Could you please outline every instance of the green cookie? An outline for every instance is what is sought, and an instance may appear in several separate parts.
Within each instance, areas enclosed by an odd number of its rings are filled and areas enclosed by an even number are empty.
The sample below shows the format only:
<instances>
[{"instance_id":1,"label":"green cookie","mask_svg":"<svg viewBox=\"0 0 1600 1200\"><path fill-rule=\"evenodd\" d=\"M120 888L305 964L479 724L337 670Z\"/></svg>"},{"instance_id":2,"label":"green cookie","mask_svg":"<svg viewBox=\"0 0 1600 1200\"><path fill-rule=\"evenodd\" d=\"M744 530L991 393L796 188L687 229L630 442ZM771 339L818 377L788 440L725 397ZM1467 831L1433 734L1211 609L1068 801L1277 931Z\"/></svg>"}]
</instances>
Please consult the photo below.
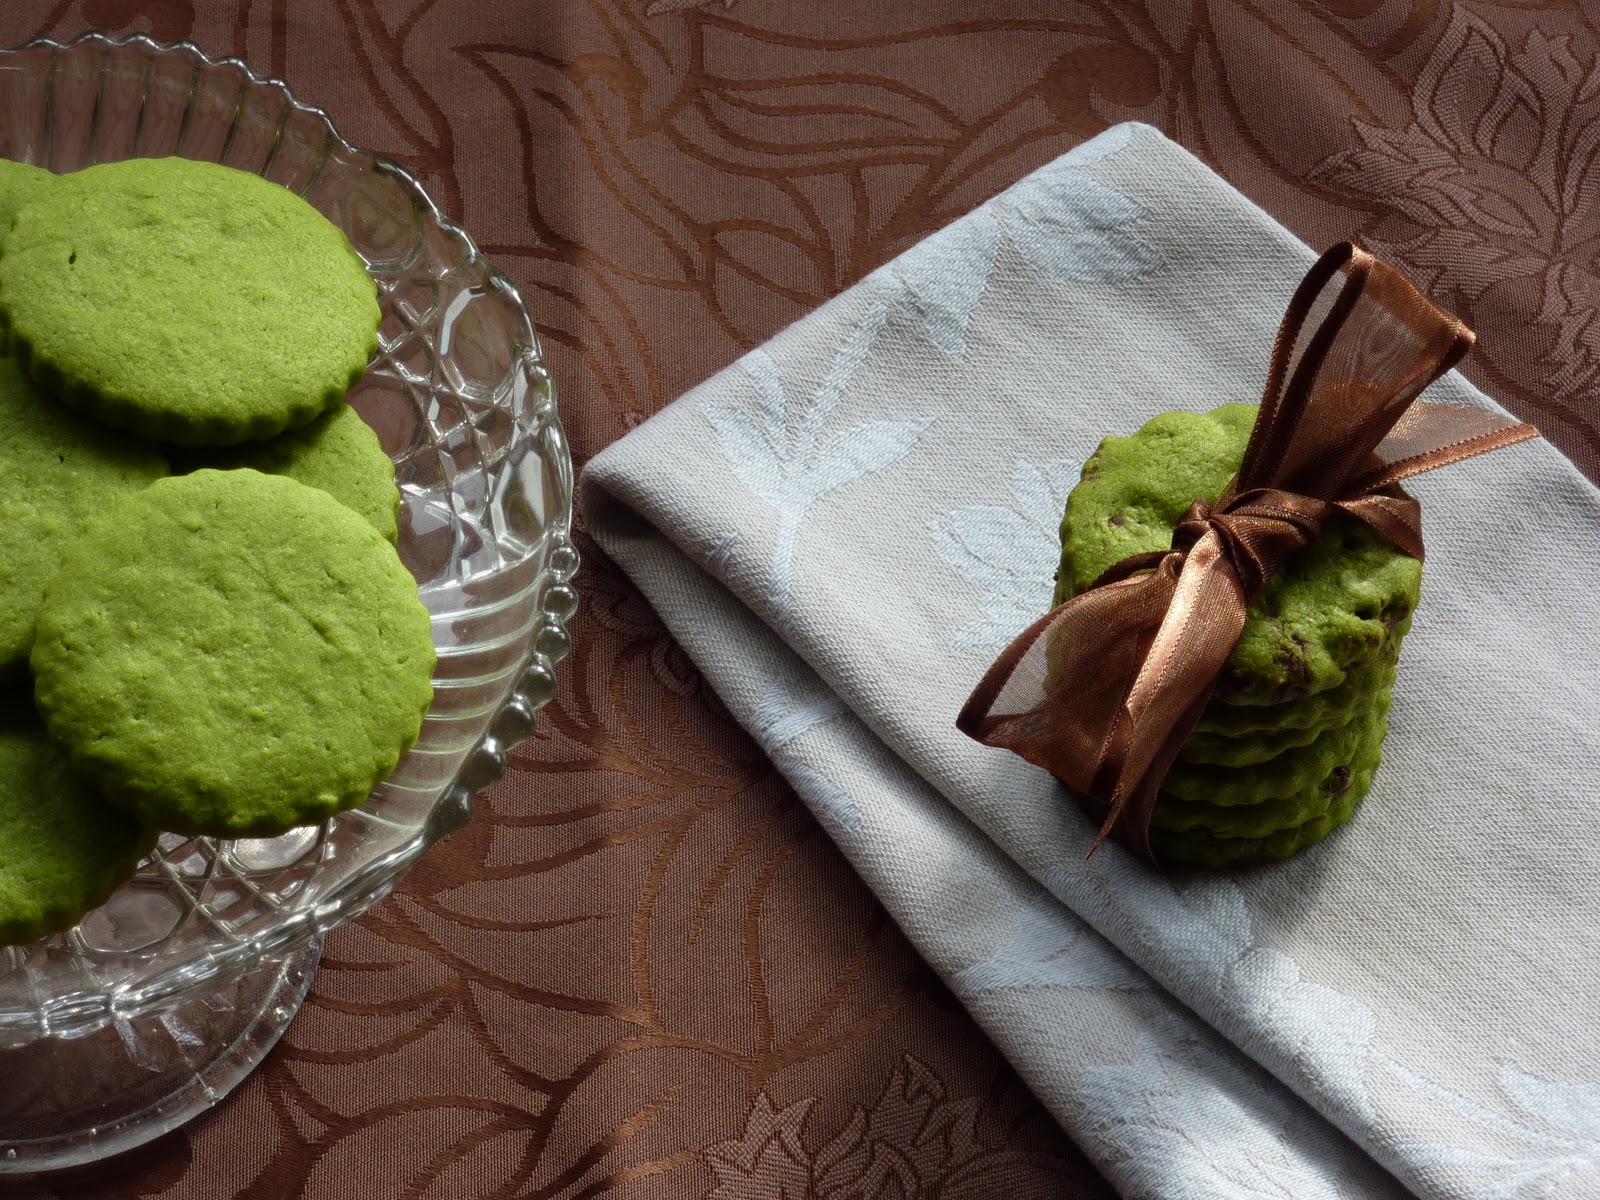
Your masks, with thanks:
<instances>
[{"instance_id":1,"label":"green cookie","mask_svg":"<svg viewBox=\"0 0 1600 1200\"><path fill-rule=\"evenodd\" d=\"M36 701L52 733L106 797L152 827L189 835L267 837L361 803L415 741L431 697L431 623L412 578L390 545L363 519L318 489L250 470L202 471L161 481L120 501L68 549L44 596L32 658Z\"/></svg>"},{"instance_id":2,"label":"green cookie","mask_svg":"<svg viewBox=\"0 0 1600 1200\"><path fill-rule=\"evenodd\" d=\"M1180 751L1179 760L1186 763L1241 767L1264 763L1288 751L1311 745L1324 733L1343 728L1363 709L1391 690L1396 672L1394 664L1381 661L1352 671L1345 684L1322 695L1340 695L1340 704L1328 707L1328 723L1321 727L1299 728L1292 726L1229 736L1196 732L1191 734ZM1362 676L1362 686L1357 686L1357 675ZM1310 697L1299 703L1306 703L1319 697ZM1253 711L1270 711L1269 707Z\"/></svg>"},{"instance_id":3,"label":"green cookie","mask_svg":"<svg viewBox=\"0 0 1600 1200\"><path fill-rule=\"evenodd\" d=\"M9 328L14 353L43 388L106 423L149 439L186 445L229 444L263 438L309 422L338 403L375 351L379 313L374 284L343 233L292 192L254 175L218 165L170 158L101 164L55 179L46 194L21 208L0 255L0 316Z\"/></svg>"},{"instance_id":4,"label":"green cookie","mask_svg":"<svg viewBox=\"0 0 1600 1200\"><path fill-rule=\"evenodd\" d=\"M49 171L27 164L0 159L0 239L5 238L18 211L55 178ZM6 349L8 339L0 328L0 353Z\"/></svg>"},{"instance_id":5,"label":"green cookie","mask_svg":"<svg viewBox=\"0 0 1600 1200\"><path fill-rule=\"evenodd\" d=\"M1421 565L1356 519L1336 513L1319 538L1280 567L1251 606L1240 640L1218 678L1215 700L1235 704L1279 704L1338 687L1352 668L1377 659L1391 630L1411 614L1420 591ZM1174 412L1155 417L1132 436L1107 438L1085 466L1082 480L1071 494L1061 526L1063 550L1055 603L1086 589L1108 568L1129 555L1169 548L1173 528L1196 498L1215 500L1238 469L1258 409L1231 403L1206 414Z\"/></svg>"},{"instance_id":6,"label":"green cookie","mask_svg":"<svg viewBox=\"0 0 1600 1200\"><path fill-rule=\"evenodd\" d=\"M1220 838L1260 838L1302 825L1322 814L1356 782L1365 789L1382 759L1380 738L1357 746L1349 762L1335 766L1328 776L1288 796L1247 805L1218 805L1177 799L1163 792L1152 815L1152 827L1175 832L1197 831Z\"/></svg>"},{"instance_id":7,"label":"green cookie","mask_svg":"<svg viewBox=\"0 0 1600 1200\"><path fill-rule=\"evenodd\" d=\"M1208 704L1196 726L1196 736L1234 738L1257 733L1297 729L1322 731L1345 724L1390 674L1412 622L1409 617L1393 629L1377 660L1351 669L1344 684L1314 695L1276 705L1235 705L1219 702Z\"/></svg>"},{"instance_id":8,"label":"green cookie","mask_svg":"<svg viewBox=\"0 0 1600 1200\"><path fill-rule=\"evenodd\" d=\"M1162 783L1162 791L1177 799L1231 807L1287 798L1327 778L1338 766L1350 764L1363 750L1376 749L1386 732L1386 719L1390 704L1390 693L1386 690L1375 695L1372 704L1345 726L1322 733L1310 745L1288 750L1260 764L1236 767L1176 762Z\"/></svg>"},{"instance_id":9,"label":"green cookie","mask_svg":"<svg viewBox=\"0 0 1600 1200\"><path fill-rule=\"evenodd\" d=\"M0 441L0 676L20 676L32 645L35 620L44 588L66 547L120 495L141 489L167 474L167 463L157 451L77 416L34 389L13 359L0 359L0 425L7 433Z\"/></svg>"},{"instance_id":10,"label":"green cookie","mask_svg":"<svg viewBox=\"0 0 1600 1200\"><path fill-rule=\"evenodd\" d=\"M66 751L48 738L31 712L24 720L9 714L0 731L0 945L24 944L73 926L83 915L105 901L155 846L155 833L144 831L132 817L105 802L70 767Z\"/></svg>"},{"instance_id":11,"label":"green cookie","mask_svg":"<svg viewBox=\"0 0 1600 1200\"><path fill-rule=\"evenodd\" d=\"M1151 835L1152 848L1158 860L1166 866L1190 865L1217 868L1237 867L1284 859L1321 840L1349 818L1370 789L1373 771L1362 771L1352 775L1349 787L1320 813L1302 824L1258 838L1213 836L1201 831L1177 832L1153 828Z\"/></svg>"},{"instance_id":12,"label":"green cookie","mask_svg":"<svg viewBox=\"0 0 1600 1200\"><path fill-rule=\"evenodd\" d=\"M374 432L349 405L342 404L309 425L264 441L184 454L182 465L191 469L207 466L219 469L251 468L264 473L283 475L326 492L367 519L391 543L396 540L400 497L394 481L393 465Z\"/></svg>"},{"instance_id":13,"label":"green cookie","mask_svg":"<svg viewBox=\"0 0 1600 1200\"><path fill-rule=\"evenodd\" d=\"M6 235L17 213L56 178L51 173L39 167L0 158L0 239Z\"/></svg>"}]
</instances>

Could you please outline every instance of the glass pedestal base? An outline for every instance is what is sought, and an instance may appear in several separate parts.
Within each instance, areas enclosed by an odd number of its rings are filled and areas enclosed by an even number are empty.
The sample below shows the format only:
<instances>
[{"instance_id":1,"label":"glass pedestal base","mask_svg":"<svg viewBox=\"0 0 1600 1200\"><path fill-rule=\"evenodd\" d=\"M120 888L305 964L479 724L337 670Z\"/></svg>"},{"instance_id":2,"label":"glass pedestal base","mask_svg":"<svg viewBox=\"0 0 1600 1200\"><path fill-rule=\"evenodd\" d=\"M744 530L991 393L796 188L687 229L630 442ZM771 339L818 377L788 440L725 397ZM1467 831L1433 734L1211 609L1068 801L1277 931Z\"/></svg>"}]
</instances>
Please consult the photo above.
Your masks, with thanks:
<instances>
[{"instance_id":1,"label":"glass pedestal base","mask_svg":"<svg viewBox=\"0 0 1600 1200\"><path fill-rule=\"evenodd\" d=\"M304 1000L320 954L320 938L287 958L269 963L181 1003L162 1015L115 1022L82 1036L40 1038L18 1046L0 1046L0 1182L83 1166L129 1151L179 1127L217 1103L249 1075L277 1042Z\"/></svg>"}]
</instances>

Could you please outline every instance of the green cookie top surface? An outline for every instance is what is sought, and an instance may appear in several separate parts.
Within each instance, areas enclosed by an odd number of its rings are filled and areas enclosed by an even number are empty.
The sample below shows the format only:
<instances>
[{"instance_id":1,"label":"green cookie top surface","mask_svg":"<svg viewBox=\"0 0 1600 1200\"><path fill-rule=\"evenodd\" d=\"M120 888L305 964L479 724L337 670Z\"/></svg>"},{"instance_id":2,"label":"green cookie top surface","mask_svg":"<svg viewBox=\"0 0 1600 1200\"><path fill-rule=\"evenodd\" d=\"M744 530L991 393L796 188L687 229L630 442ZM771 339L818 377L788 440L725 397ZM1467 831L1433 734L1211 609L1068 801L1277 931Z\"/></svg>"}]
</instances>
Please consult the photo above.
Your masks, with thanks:
<instances>
[{"instance_id":1,"label":"green cookie top surface","mask_svg":"<svg viewBox=\"0 0 1600 1200\"><path fill-rule=\"evenodd\" d=\"M376 434L349 405L341 404L331 412L303 427L264 441L194 453L195 464L222 469L251 468L264 473L283 475L326 492L367 519L390 542L396 541L399 493L395 485L393 463L383 450Z\"/></svg>"},{"instance_id":2,"label":"green cookie top surface","mask_svg":"<svg viewBox=\"0 0 1600 1200\"><path fill-rule=\"evenodd\" d=\"M361 803L416 739L430 697L434 656L428 615L396 551L365 521L326 494L283 477L248 470L202 471L161 481L119 503L68 550L40 609L32 660L36 701L48 725L106 797L152 827L190 835L271 836Z\"/></svg>"},{"instance_id":3,"label":"green cookie top surface","mask_svg":"<svg viewBox=\"0 0 1600 1200\"><path fill-rule=\"evenodd\" d=\"M1340 686L1351 667L1377 659L1390 631L1413 611L1420 591L1421 564L1354 519L1335 513L1319 538L1280 567L1252 604L1238 644L1218 678L1216 699L1233 704L1277 704ZM1056 603L1087 588L1107 569L1127 556L1170 547L1172 530L1196 498L1215 500L1237 470L1256 416L1257 406L1231 403L1204 415L1173 411L1154 418L1132 436L1105 438L1070 497L1060 529L1063 547Z\"/></svg>"},{"instance_id":4,"label":"green cookie top surface","mask_svg":"<svg viewBox=\"0 0 1600 1200\"><path fill-rule=\"evenodd\" d=\"M21 944L71 927L132 874L139 860L153 848L155 835L144 831L132 817L102 800L70 767L66 751L50 740L32 714L24 721L11 714L0 727L0 945Z\"/></svg>"},{"instance_id":5,"label":"green cookie top surface","mask_svg":"<svg viewBox=\"0 0 1600 1200\"><path fill-rule=\"evenodd\" d=\"M380 315L373 283L343 233L292 192L254 175L217 165L172 158L101 164L60 178L18 213L0 259L0 307L16 354L45 388L109 424L152 440L188 445L227 444L270 436L308 422L333 406L360 376L374 350Z\"/></svg>"},{"instance_id":6,"label":"green cookie top surface","mask_svg":"<svg viewBox=\"0 0 1600 1200\"><path fill-rule=\"evenodd\" d=\"M55 177L43 168L0 158L0 238L4 237L17 213L44 188L54 181Z\"/></svg>"},{"instance_id":7,"label":"green cookie top surface","mask_svg":"<svg viewBox=\"0 0 1600 1200\"><path fill-rule=\"evenodd\" d=\"M158 452L70 412L32 387L13 359L0 359L0 457L0 674L20 673L32 645L35 619L46 582L54 572L66 547L119 496L145 487L167 473L167 462Z\"/></svg>"}]
</instances>

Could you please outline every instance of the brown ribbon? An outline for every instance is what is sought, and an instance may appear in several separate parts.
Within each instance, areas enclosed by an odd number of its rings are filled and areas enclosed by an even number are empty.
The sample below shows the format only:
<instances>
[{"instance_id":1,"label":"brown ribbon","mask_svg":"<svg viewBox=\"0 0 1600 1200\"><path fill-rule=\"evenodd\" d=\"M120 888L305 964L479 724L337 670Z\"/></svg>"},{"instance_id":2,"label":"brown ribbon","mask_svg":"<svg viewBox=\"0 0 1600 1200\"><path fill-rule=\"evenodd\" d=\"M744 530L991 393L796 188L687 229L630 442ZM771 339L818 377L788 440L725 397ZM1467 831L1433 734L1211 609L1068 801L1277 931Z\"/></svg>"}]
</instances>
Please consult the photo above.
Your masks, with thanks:
<instances>
[{"instance_id":1,"label":"brown ribbon","mask_svg":"<svg viewBox=\"0 0 1600 1200\"><path fill-rule=\"evenodd\" d=\"M1263 402L1238 474L1213 505L1197 499L1173 533L1172 549L1125 558L1086 590L1045 615L1006 649L980 682L957 718L958 728L981 742L1010 750L1047 769L1079 794L1104 822L1090 854L1110 835L1153 862L1148 827L1160 784L1196 722L1242 630L1248 606L1277 568L1316 537L1335 508L1359 518L1410 555L1423 558L1419 504L1397 485L1407 477L1538 436L1537 430L1475 407L1414 403L1421 391L1466 355L1474 337L1462 323L1431 304L1397 271L1347 242L1324 253L1293 295L1275 342Z\"/></svg>"}]
</instances>

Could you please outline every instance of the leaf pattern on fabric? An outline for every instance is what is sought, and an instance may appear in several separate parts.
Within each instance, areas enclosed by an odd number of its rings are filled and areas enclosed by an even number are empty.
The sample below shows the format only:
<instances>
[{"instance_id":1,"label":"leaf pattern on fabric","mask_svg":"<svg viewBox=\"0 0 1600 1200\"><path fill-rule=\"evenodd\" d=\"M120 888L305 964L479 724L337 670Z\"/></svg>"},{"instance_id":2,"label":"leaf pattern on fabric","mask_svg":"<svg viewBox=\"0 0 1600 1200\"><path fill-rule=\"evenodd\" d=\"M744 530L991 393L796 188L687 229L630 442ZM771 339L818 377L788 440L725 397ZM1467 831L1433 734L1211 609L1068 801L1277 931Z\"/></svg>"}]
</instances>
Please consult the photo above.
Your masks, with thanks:
<instances>
[{"instance_id":1,"label":"leaf pattern on fabric","mask_svg":"<svg viewBox=\"0 0 1600 1200\"><path fill-rule=\"evenodd\" d=\"M1161 252L1132 232L1146 215L1141 205L1112 188L1076 171L1041 172L1010 189L999 206L1008 234L1019 252L1038 270L1065 284L1111 284L1150 275L1165 266Z\"/></svg>"},{"instance_id":2,"label":"leaf pattern on fabric","mask_svg":"<svg viewBox=\"0 0 1600 1200\"><path fill-rule=\"evenodd\" d=\"M1083 1068L1071 1085L1082 1113L1074 1128L1125 1194L1175 1200L1363 1200L1399 1194L1400 1188L1344 1178L1350 1161L1344 1140L1307 1106L1286 1101L1264 1071L1242 1060L1213 1033L1181 1010L1120 952L1091 931L1047 892L1040 892L1006 942L989 957L956 973L950 982L966 1000L996 992L1030 993L1042 988L1114 992L1133 997L1142 1014L1135 1058L1129 1062L1108 1046L1100 1061ZM1196 898L1200 909L1225 917L1237 911L1216 893Z\"/></svg>"},{"instance_id":3,"label":"leaf pattern on fabric","mask_svg":"<svg viewBox=\"0 0 1600 1200\"><path fill-rule=\"evenodd\" d=\"M1600 1187L1600 1083L1570 1084L1544 1079L1509 1061L1500 1063L1496 1080L1510 1107L1499 1111L1443 1087L1424 1073L1376 1050L1379 1017L1367 1004L1341 991L1303 977L1296 959L1279 948L1258 944L1243 892L1227 877L1207 877L1183 887L1127 861L1118 866L1096 864L1103 902L1133 923L1151 954L1147 964L1158 979L1189 999L1205 1001L1203 1010L1227 1036L1330 1114L1359 1123L1369 1136L1380 1120L1367 1075L1380 1068L1454 1114L1453 1126L1476 1125L1481 1132L1476 1142L1400 1141L1391 1148L1404 1178L1423 1195L1471 1196L1474 1200L1525 1200L1560 1195L1583 1195ZM1067 891L1066 867L1044 873L1052 891ZM1119 1114L1117 1120L1160 1142L1163 1132L1148 1133L1139 1121ZM1218 1063L1207 1074L1206 1087L1229 1067ZM1168 1069L1153 1059L1147 1071ZM1453 1186L1440 1187L1441 1173Z\"/></svg>"},{"instance_id":4,"label":"leaf pattern on fabric","mask_svg":"<svg viewBox=\"0 0 1600 1200\"><path fill-rule=\"evenodd\" d=\"M793 742L849 709L841 700L810 676L801 684L781 680L759 699L750 731L767 755L777 764L810 807L847 831L859 831L863 819L855 799L834 780L790 747Z\"/></svg>"},{"instance_id":5,"label":"leaf pattern on fabric","mask_svg":"<svg viewBox=\"0 0 1600 1200\"><path fill-rule=\"evenodd\" d=\"M1026 910L1008 940L989 958L962 969L951 978L951 986L962 996L972 996L989 991L1051 987L1096 989L1148 993L1152 986L1147 977L1102 939L1090 932L1054 898L1042 892Z\"/></svg>"},{"instance_id":6,"label":"leaf pattern on fabric","mask_svg":"<svg viewBox=\"0 0 1600 1200\"><path fill-rule=\"evenodd\" d=\"M1397 129L1358 119L1351 122L1360 143L1326 158L1311 175L1350 193L1383 199L1397 216L1372 232L1373 245L1401 261L1428 286L1478 302L1492 289L1527 288L1538 296L1534 319L1553 336L1553 351L1544 361L1543 384L1563 395L1591 386L1600 376L1600 324L1593 315L1600 294L1600 64L1578 58L1571 38L1531 29L1516 46L1473 12L1458 6L1412 87L1413 121Z\"/></svg>"},{"instance_id":7,"label":"leaf pattern on fabric","mask_svg":"<svg viewBox=\"0 0 1600 1200\"><path fill-rule=\"evenodd\" d=\"M865 282L886 299L918 317L931 341L945 355L958 361L967 357L967 330L973 313L985 293L995 265L1001 237L1000 222L992 210L984 207L929 237L869 276Z\"/></svg>"},{"instance_id":8,"label":"leaf pattern on fabric","mask_svg":"<svg viewBox=\"0 0 1600 1200\"><path fill-rule=\"evenodd\" d=\"M915 315L931 342L947 357L960 361L968 355L968 327L987 290L1005 234L1028 261L1060 282L1109 284L1149 274L1165 265L1161 253L1131 232L1145 216L1143 208L1118 191L1081 173L1080 168L1106 160L1127 147L1135 136L1133 125L1120 125L1098 136L1008 190L994 206L983 206L925 239L867 277L865 283L887 301Z\"/></svg>"},{"instance_id":9,"label":"leaf pattern on fabric","mask_svg":"<svg viewBox=\"0 0 1600 1200\"><path fill-rule=\"evenodd\" d=\"M1574 1084L1542 1078L1509 1061L1500 1062L1495 1080L1510 1108L1497 1110L1445 1088L1391 1058L1379 1060L1397 1078L1453 1113L1464 1141L1414 1141L1401 1144L1400 1153L1420 1171L1448 1177L1462 1194L1481 1200L1534 1200L1546 1197L1600 1194L1600 1084L1589 1082Z\"/></svg>"},{"instance_id":10,"label":"leaf pattern on fabric","mask_svg":"<svg viewBox=\"0 0 1600 1200\"><path fill-rule=\"evenodd\" d=\"M777 521L768 597L772 612L781 629L789 623L793 601L793 565L802 525L811 507L822 497L890 466L906 456L932 423L932 418L862 422L824 437L824 430L856 374L872 352L888 311L884 303L872 302L846 335L822 381L808 397L792 401L779 367L764 349L753 350L738 364L754 386L759 403L752 409L710 405L702 410L734 475L755 495L776 510Z\"/></svg>"},{"instance_id":11,"label":"leaf pattern on fabric","mask_svg":"<svg viewBox=\"0 0 1600 1200\"><path fill-rule=\"evenodd\" d=\"M1013 502L1010 506L987 505L967 506L938 516L928 526L940 558L982 590L971 615L952 635L952 648L979 658L992 658L1033 621L1049 610L1060 553L1058 530L1068 495L1079 479L1080 467L1075 461L1057 460L1041 464L1019 461L1012 471Z\"/></svg>"},{"instance_id":12,"label":"leaf pattern on fabric","mask_svg":"<svg viewBox=\"0 0 1600 1200\"><path fill-rule=\"evenodd\" d=\"M1059 1180L1052 1181L1049 1164L1030 1155L997 1146L993 1133L980 1127L978 1106L971 1100L952 1100L938 1077L916 1058L907 1055L873 1105L856 1109L839 1132L814 1152L807 1151L803 1131L812 1103L808 1099L780 1108L764 1093L755 1098L741 1137L707 1148L704 1155L715 1180L705 1200L803 1200L937 1196L957 1200L986 1200L1022 1189L1059 1187Z\"/></svg>"},{"instance_id":13,"label":"leaf pattern on fabric","mask_svg":"<svg viewBox=\"0 0 1600 1200\"><path fill-rule=\"evenodd\" d=\"M1157 980L1202 1009L1201 1013L1253 1057L1319 1104L1366 1124L1377 1115L1366 1077L1377 1025L1377 1015L1361 1000L1302 977L1296 960L1274 947L1259 945L1243 891L1227 877L1205 877L1182 886L1130 860L1108 858L1087 868L1096 883L1096 903L1111 911L1149 948L1145 965ZM1084 896L1067 873L1080 868L1056 867L1044 872L1043 882L1057 895Z\"/></svg>"},{"instance_id":14,"label":"leaf pattern on fabric","mask_svg":"<svg viewBox=\"0 0 1600 1200\"><path fill-rule=\"evenodd\" d=\"M1307 1114L1274 1102L1259 1081L1247 1079L1219 1055L1171 1053L1172 1038L1146 1032L1138 1037L1138 1056L1130 1063L1088 1067L1077 1090L1084 1109L1083 1132L1115 1155L1114 1173L1128 1195L1159 1195L1164 1200L1338 1200L1349 1195L1339 1184L1338 1159L1327 1132L1306 1121Z\"/></svg>"}]
</instances>

